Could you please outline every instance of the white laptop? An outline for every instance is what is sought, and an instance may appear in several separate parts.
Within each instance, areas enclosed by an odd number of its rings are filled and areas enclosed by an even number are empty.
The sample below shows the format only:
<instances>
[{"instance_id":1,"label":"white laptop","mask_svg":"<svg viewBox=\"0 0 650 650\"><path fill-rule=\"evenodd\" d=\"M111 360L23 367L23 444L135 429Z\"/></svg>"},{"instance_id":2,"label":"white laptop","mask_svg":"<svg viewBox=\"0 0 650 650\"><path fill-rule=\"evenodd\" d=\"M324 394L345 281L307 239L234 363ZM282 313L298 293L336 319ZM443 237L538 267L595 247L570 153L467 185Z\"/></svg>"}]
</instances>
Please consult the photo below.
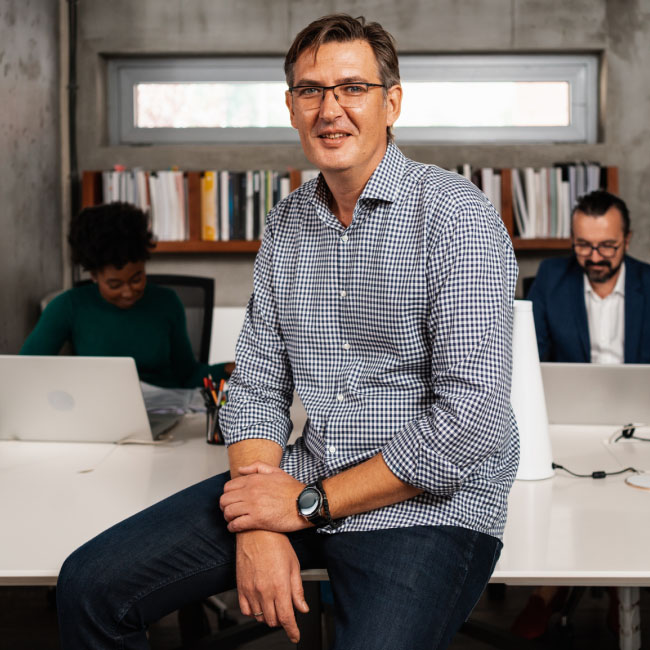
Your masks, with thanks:
<instances>
[{"instance_id":1,"label":"white laptop","mask_svg":"<svg viewBox=\"0 0 650 650\"><path fill-rule=\"evenodd\" d=\"M152 432L145 407L134 360L129 357L33 356L0 355L0 439L20 440L96 442L152 441Z\"/></svg>"},{"instance_id":2,"label":"white laptop","mask_svg":"<svg viewBox=\"0 0 650 650\"><path fill-rule=\"evenodd\" d=\"M650 365L640 364L603 364L543 362L541 366L549 423L555 424L610 425L621 425L635 422L650 425Z\"/></svg>"}]
</instances>

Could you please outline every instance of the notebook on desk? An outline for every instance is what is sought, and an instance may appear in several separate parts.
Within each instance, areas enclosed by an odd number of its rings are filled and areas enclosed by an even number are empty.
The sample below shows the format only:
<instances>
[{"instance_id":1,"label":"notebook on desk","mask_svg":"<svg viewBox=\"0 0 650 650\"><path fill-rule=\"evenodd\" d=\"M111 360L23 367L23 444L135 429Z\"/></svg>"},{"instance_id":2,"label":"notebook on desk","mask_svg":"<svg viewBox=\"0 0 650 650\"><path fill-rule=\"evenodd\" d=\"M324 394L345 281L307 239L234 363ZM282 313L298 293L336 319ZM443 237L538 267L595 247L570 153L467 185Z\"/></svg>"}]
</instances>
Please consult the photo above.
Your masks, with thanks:
<instances>
[{"instance_id":1,"label":"notebook on desk","mask_svg":"<svg viewBox=\"0 0 650 650\"><path fill-rule=\"evenodd\" d=\"M634 422L650 425L650 365L640 364L608 364L543 362L541 365L549 424L608 425L621 425Z\"/></svg>"},{"instance_id":2,"label":"notebook on desk","mask_svg":"<svg viewBox=\"0 0 650 650\"><path fill-rule=\"evenodd\" d=\"M32 356L0 355L0 439L55 441L98 442L151 441L154 436L147 415L134 360L128 357ZM159 428L169 428L177 419L159 423Z\"/></svg>"}]
</instances>

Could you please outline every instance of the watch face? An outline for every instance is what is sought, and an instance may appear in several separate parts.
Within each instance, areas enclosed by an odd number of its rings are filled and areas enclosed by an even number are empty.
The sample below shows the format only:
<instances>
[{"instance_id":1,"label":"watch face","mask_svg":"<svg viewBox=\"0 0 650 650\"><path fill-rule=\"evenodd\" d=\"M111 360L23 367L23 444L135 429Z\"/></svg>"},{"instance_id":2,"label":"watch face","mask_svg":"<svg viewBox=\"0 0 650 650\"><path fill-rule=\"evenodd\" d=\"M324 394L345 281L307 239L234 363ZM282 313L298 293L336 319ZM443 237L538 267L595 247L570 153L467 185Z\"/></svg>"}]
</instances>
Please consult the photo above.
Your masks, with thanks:
<instances>
[{"instance_id":1,"label":"watch face","mask_svg":"<svg viewBox=\"0 0 650 650\"><path fill-rule=\"evenodd\" d=\"M317 489L312 487L308 487L303 490L298 499L298 508L301 515L308 517L317 512L321 504L321 496Z\"/></svg>"}]
</instances>

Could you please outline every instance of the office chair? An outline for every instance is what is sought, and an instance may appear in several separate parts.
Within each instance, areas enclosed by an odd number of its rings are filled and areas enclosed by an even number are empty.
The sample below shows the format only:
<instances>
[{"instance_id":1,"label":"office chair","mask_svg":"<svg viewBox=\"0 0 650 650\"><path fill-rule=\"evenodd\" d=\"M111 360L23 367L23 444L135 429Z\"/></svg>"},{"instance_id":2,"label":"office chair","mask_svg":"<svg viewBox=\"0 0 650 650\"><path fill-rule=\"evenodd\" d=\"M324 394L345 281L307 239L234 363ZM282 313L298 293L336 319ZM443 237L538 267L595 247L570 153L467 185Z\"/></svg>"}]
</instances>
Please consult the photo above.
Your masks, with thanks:
<instances>
[{"instance_id":1,"label":"office chair","mask_svg":"<svg viewBox=\"0 0 650 650\"><path fill-rule=\"evenodd\" d=\"M180 275L172 274L147 274L147 281L174 290L178 296L185 309L188 336L195 358L202 363L208 363L210 346L214 301L214 279L206 277ZM91 284L92 280L86 279L75 282L75 287Z\"/></svg>"},{"instance_id":2,"label":"office chair","mask_svg":"<svg viewBox=\"0 0 650 650\"><path fill-rule=\"evenodd\" d=\"M214 298L214 279L205 277L169 274L147 274L147 281L175 290L185 309L187 324L187 329L192 349L197 360L203 363L208 363L212 325Z\"/></svg>"}]
</instances>

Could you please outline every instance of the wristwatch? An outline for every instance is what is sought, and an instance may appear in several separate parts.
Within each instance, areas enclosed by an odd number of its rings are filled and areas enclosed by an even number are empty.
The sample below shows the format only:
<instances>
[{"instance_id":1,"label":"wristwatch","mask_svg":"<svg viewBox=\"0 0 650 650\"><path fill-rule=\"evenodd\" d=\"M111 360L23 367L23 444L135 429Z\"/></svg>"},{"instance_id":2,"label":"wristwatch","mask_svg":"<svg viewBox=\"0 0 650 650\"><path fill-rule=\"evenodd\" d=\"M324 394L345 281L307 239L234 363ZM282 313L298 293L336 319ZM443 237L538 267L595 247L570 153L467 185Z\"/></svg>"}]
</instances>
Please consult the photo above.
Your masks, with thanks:
<instances>
[{"instance_id":1,"label":"wristwatch","mask_svg":"<svg viewBox=\"0 0 650 650\"><path fill-rule=\"evenodd\" d=\"M318 528L328 525L335 527L339 525L331 517L326 494L320 479L316 483L308 485L301 492L297 499L297 505L298 513Z\"/></svg>"}]
</instances>

